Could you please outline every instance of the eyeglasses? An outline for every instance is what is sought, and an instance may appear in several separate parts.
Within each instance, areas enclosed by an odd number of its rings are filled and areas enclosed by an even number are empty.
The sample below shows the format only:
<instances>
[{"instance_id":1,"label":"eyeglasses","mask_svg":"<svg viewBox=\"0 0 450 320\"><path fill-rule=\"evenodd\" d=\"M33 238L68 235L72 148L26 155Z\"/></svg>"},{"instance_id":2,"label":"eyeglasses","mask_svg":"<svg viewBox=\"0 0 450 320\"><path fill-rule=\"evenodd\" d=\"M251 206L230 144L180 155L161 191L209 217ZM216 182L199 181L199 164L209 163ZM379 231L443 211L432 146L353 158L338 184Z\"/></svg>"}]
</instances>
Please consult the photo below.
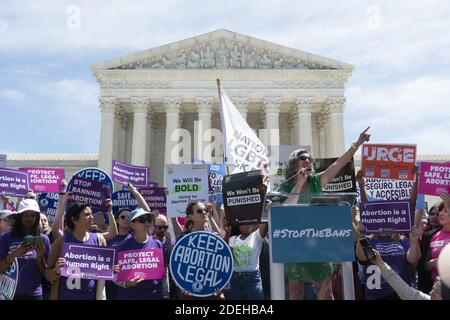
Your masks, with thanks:
<instances>
[{"instance_id":1,"label":"eyeglasses","mask_svg":"<svg viewBox=\"0 0 450 320\"><path fill-rule=\"evenodd\" d=\"M303 161L308 160L311 162L312 162L312 158L309 156L304 155L300 155L298 158L298 159Z\"/></svg>"},{"instance_id":2,"label":"eyeglasses","mask_svg":"<svg viewBox=\"0 0 450 320\"><path fill-rule=\"evenodd\" d=\"M141 216L136 219L139 223L152 222L151 217L149 216Z\"/></svg>"},{"instance_id":3,"label":"eyeglasses","mask_svg":"<svg viewBox=\"0 0 450 320\"><path fill-rule=\"evenodd\" d=\"M163 230L167 230L168 228L168 226L166 225L159 225L154 227L158 228L156 229Z\"/></svg>"},{"instance_id":4,"label":"eyeglasses","mask_svg":"<svg viewBox=\"0 0 450 320\"><path fill-rule=\"evenodd\" d=\"M208 212L207 209L198 209L197 208L196 213L201 214L205 213L203 212Z\"/></svg>"}]
</instances>

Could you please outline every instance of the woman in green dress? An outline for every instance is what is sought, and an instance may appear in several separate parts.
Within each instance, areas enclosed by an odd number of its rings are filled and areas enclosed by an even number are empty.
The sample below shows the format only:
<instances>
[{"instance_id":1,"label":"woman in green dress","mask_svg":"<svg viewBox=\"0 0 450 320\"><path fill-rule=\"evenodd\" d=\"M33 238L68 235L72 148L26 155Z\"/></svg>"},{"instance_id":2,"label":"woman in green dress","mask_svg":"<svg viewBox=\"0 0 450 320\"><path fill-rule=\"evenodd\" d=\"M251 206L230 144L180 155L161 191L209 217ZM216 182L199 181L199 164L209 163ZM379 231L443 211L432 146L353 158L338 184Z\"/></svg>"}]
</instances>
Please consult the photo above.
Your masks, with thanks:
<instances>
[{"instance_id":1,"label":"woman in green dress","mask_svg":"<svg viewBox=\"0 0 450 320\"><path fill-rule=\"evenodd\" d=\"M352 158L360 145L369 140L370 136L367 132L369 127L361 133L357 141L329 167L324 171L320 173L312 173L312 166L313 160L307 150L302 149L294 151L290 156L285 174L286 182L281 185L280 190L290 193L316 193L321 192L322 188L327 185ZM331 282L331 278L333 271L333 267L331 262L327 263L289 263L285 264L285 275L289 281L289 299L294 300L298 300L303 299L304 293L304 282L315 283L317 294L317 298L321 300L332 300L333 296ZM297 195L292 195L283 203L288 204L307 203L307 198Z\"/></svg>"}]
</instances>

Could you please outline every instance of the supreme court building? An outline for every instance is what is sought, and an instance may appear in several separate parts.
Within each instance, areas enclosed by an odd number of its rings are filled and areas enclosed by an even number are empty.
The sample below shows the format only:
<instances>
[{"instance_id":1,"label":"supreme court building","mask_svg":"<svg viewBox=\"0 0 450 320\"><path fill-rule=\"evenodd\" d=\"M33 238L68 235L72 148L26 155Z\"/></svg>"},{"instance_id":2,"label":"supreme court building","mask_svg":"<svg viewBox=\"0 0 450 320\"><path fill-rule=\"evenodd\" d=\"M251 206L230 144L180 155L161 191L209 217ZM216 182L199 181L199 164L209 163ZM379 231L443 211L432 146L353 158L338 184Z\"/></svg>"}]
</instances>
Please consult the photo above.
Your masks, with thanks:
<instances>
[{"instance_id":1,"label":"supreme court building","mask_svg":"<svg viewBox=\"0 0 450 320\"><path fill-rule=\"evenodd\" d=\"M220 79L223 88L252 128L256 130L263 142L269 145L281 144L311 146L314 157L338 157L344 150L343 114L345 107L345 85L353 69L352 65L222 29L191 38L92 65L91 69L100 87L99 107L101 112L101 128L98 167L110 173L112 159L132 164L151 166L151 179L164 182L164 165L168 163L178 163L185 152L189 152L192 157L208 161L213 156L221 158L222 151L222 139L201 136L207 129L221 129L216 78ZM172 134L177 129L185 129L177 132L190 132L189 150L172 152L174 146L184 139ZM211 154L204 155L205 146L212 140L221 145ZM204 141L198 144L198 137Z\"/></svg>"}]
</instances>

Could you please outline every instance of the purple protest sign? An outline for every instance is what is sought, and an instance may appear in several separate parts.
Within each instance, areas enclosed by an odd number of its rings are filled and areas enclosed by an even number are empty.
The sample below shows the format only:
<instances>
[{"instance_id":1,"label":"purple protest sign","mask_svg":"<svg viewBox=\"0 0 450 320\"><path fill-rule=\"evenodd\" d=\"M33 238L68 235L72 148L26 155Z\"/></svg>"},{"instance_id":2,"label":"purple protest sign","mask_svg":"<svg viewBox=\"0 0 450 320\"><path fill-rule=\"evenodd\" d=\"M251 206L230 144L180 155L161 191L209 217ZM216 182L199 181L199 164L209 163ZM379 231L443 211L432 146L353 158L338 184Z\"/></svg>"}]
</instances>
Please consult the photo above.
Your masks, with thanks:
<instances>
[{"instance_id":1,"label":"purple protest sign","mask_svg":"<svg viewBox=\"0 0 450 320\"><path fill-rule=\"evenodd\" d=\"M112 177L113 181L122 184L127 185L129 182L135 186L140 186L144 187L148 185L149 167L143 166L138 166L130 165L119 162L115 160L112 160Z\"/></svg>"},{"instance_id":2,"label":"purple protest sign","mask_svg":"<svg viewBox=\"0 0 450 320\"><path fill-rule=\"evenodd\" d=\"M419 194L424 194L438 196L444 192L450 193L450 162L442 163L422 162L420 169L420 177L418 191Z\"/></svg>"},{"instance_id":3,"label":"purple protest sign","mask_svg":"<svg viewBox=\"0 0 450 320\"><path fill-rule=\"evenodd\" d=\"M148 185L148 187L158 187L158 182L149 180Z\"/></svg>"},{"instance_id":4,"label":"purple protest sign","mask_svg":"<svg viewBox=\"0 0 450 320\"><path fill-rule=\"evenodd\" d=\"M72 277L86 279L93 279L114 280L114 272L113 268L115 261L115 249L106 247L81 245L69 243L63 243L62 252L62 256L66 261L66 265L61 270L61 275L67 277Z\"/></svg>"},{"instance_id":5,"label":"purple protest sign","mask_svg":"<svg viewBox=\"0 0 450 320\"><path fill-rule=\"evenodd\" d=\"M65 177L63 168L20 168L19 170L23 172L27 172L29 176L30 188L39 193L48 192L59 192L60 188L59 184Z\"/></svg>"},{"instance_id":6,"label":"purple protest sign","mask_svg":"<svg viewBox=\"0 0 450 320\"><path fill-rule=\"evenodd\" d=\"M23 197L28 193L29 185L29 178L27 173L15 170L7 169L0 169L0 194L5 195Z\"/></svg>"},{"instance_id":7,"label":"purple protest sign","mask_svg":"<svg viewBox=\"0 0 450 320\"><path fill-rule=\"evenodd\" d=\"M73 176L69 184L68 191L72 192L72 201L88 203L94 208L98 209L99 211L106 212L107 210L105 203L105 200L110 197L109 192L109 186L99 181L77 177L78 176Z\"/></svg>"},{"instance_id":8,"label":"purple protest sign","mask_svg":"<svg viewBox=\"0 0 450 320\"><path fill-rule=\"evenodd\" d=\"M411 215L410 208L410 202L407 200L399 201L377 201L360 204L360 220L366 229L366 233L400 232L408 232L412 230L413 223L414 219Z\"/></svg>"},{"instance_id":9,"label":"purple protest sign","mask_svg":"<svg viewBox=\"0 0 450 320\"><path fill-rule=\"evenodd\" d=\"M166 199L165 189L161 187L152 188L146 187L144 188L139 188L139 191L144 198L146 202L149 206L152 211L157 211L162 214L165 215L167 214Z\"/></svg>"},{"instance_id":10,"label":"purple protest sign","mask_svg":"<svg viewBox=\"0 0 450 320\"><path fill-rule=\"evenodd\" d=\"M164 261L162 249L156 249L131 250L118 252L118 262L120 269L116 276L116 281L125 281L130 280L138 276L138 275L145 280L162 279L164 275Z\"/></svg>"}]
</instances>

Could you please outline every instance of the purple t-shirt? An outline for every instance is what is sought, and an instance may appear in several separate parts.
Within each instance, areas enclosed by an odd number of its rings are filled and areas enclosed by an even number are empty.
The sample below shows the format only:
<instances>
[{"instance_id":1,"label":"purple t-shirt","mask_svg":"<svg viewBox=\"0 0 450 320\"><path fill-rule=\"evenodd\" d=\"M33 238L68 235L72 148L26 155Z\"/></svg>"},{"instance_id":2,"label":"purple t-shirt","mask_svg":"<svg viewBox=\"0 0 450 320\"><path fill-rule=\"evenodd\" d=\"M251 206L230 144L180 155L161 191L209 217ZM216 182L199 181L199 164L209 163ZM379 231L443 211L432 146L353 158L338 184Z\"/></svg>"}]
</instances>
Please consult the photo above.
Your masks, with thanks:
<instances>
[{"instance_id":1,"label":"purple t-shirt","mask_svg":"<svg viewBox=\"0 0 450 320\"><path fill-rule=\"evenodd\" d=\"M113 248L117 247L131 234L126 234L124 235L118 235L112 239L108 241L107 242L107 246Z\"/></svg>"},{"instance_id":2,"label":"purple t-shirt","mask_svg":"<svg viewBox=\"0 0 450 320\"><path fill-rule=\"evenodd\" d=\"M162 280L145 280L132 287L127 288L119 287L118 286L116 300L154 300L162 298ZM162 248L162 245L160 241L149 235L148 241L144 244L138 243L132 235L129 235L116 249L116 255L122 251L134 250L147 249ZM117 255L116 260L117 262Z\"/></svg>"},{"instance_id":3,"label":"purple t-shirt","mask_svg":"<svg viewBox=\"0 0 450 320\"><path fill-rule=\"evenodd\" d=\"M368 239L371 246L380 253L381 257L386 263L390 265L393 270L400 275L405 282L411 286L413 278L412 267L408 262L406 258L406 254L410 246L410 242L408 238L399 241L395 241L388 237L382 237L382 236L377 239ZM363 272L362 283L364 287L366 299L371 300L380 299L389 296L395 292L379 273L375 273L377 269L370 261L363 264ZM379 288L377 288L378 275L381 279Z\"/></svg>"},{"instance_id":4,"label":"purple t-shirt","mask_svg":"<svg viewBox=\"0 0 450 320\"><path fill-rule=\"evenodd\" d=\"M21 257L17 257L19 268L19 279L16 290L15 295L24 296L42 296L42 278L36 258L37 257L37 253L34 249ZM24 236L15 237L11 232L3 233L0 238L0 260L4 260L10 253L22 244ZM44 239L45 253L45 258L48 258L48 254L50 249L50 242L47 236L43 234L39 235Z\"/></svg>"},{"instance_id":5,"label":"purple t-shirt","mask_svg":"<svg viewBox=\"0 0 450 320\"><path fill-rule=\"evenodd\" d=\"M58 300L96 300L96 280L88 279L70 279L61 275L59 285ZM64 243L74 243L78 244L87 245L99 246L101 245L98 233L89 233L89 239L85 241L79 241L71 234L67 232L64 236ZM71 288L76 287L72 289L69 289L68 282L69 282ZM76 285L79 280L80 284L81 285L77 286Z\"/></svg>"}]
</instances>

